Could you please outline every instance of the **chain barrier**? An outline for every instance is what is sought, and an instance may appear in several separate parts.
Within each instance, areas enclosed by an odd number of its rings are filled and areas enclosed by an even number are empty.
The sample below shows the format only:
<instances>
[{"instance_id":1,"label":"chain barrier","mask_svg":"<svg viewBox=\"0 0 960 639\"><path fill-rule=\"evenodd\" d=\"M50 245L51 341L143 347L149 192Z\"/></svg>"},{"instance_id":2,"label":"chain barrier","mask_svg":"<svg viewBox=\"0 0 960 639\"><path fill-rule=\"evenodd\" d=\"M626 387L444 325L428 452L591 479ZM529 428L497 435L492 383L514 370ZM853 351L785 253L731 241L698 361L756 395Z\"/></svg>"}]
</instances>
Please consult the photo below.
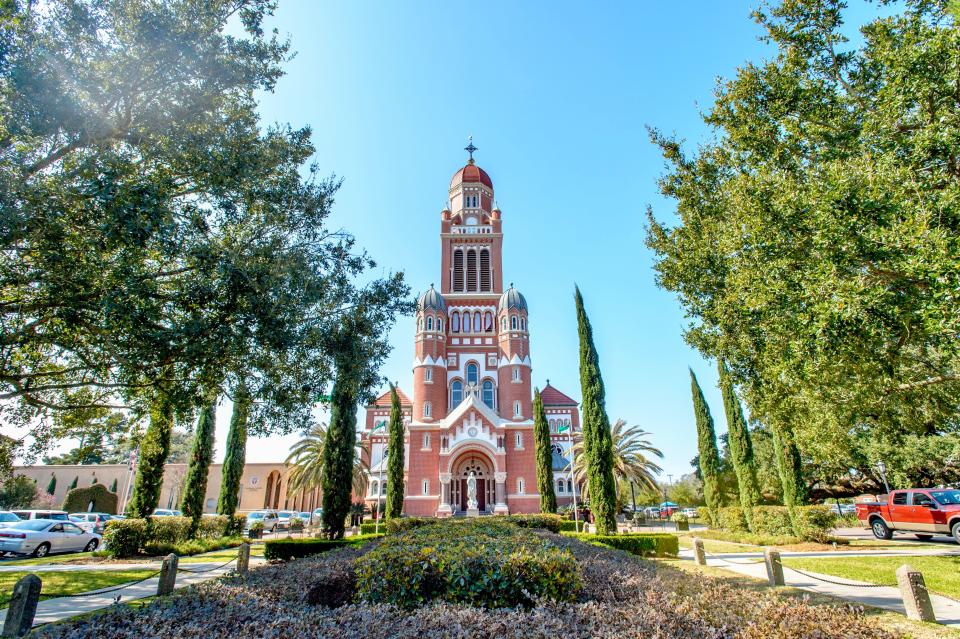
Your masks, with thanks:
<instances>
[{"instance_id":1,"label":"chain barrier","mask_svg":"<svg viewBox=\"0 0 960 639\"><path fill-rule=\"evenodd\" d=\"M783 566L786 568L809 578L829 584L849 587L869 589L887 587L897 587L897 584L869 584L855 583L835 581L816 576L790 566Z\"/></svg>"},{"instance_id":2,"label":"chain barrier","mask_svg":"<svg viewBox=\"0 0 960 639\"><path fill-rule=\"evenodd\" d=\"M40 593L40 599L67 598L76 598L91 597L105 594L125 589L137 585L155 577L161 573L157 571L139 580L118 586L80 593L69 594L51 593Z\"/></svg>"},{"instance_id":3,"label":"chain barrier","mask_svg":"<svg viewBox=\"0 0 960 639\"><path fill-rule=\"evenodd\" d=\"M960 604L960 599L955 598L951 596L938 592L932 590L928 588L924 585L916 584L917 587L921 588L926 591L930 595L935 595L949 600L955 603Z\"/></svg>"},{"instance_id":4,"label":"chain barrier","mask_svg":"<svg viewBox=\"0 0 960 639\"><path fill-rule=\"evenodd\" d=\"M178 572L192 573L196 574L200 574L210 572L224 567L237 560L239 558L235 557L222 564L217 565L210 568L202 569L196 569L192 570L187 568L179 567L178 565Z\"/></svg>"},{"instance_id":5,"label":"chain barrier","mask_svg":"<svg viewBox=\"0 0 960 639\"><path fill-rule=\"evenodd\" d=\"M760 563L764 563L765 559L760 559L756 561L735 561L730 559L715 555L711 553L704 550L704 555L713 558L717 560L732 564L741 565L755 565Z\"/></svg>"}]
</instances>

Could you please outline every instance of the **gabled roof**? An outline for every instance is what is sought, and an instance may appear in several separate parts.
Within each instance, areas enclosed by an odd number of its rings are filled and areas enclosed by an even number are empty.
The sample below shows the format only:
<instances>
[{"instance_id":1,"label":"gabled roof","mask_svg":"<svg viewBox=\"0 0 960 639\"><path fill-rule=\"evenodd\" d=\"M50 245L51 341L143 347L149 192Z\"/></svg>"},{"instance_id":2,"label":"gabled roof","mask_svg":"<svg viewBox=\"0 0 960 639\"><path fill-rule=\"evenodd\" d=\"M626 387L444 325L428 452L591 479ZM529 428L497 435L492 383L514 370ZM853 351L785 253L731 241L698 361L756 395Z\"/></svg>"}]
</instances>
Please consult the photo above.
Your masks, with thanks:
<instances>
[{"instance_id":1,"label":"gabled roof","mask_svg":"<svg viewBox=\"0 0 960 639\"><path fill-rule=\"evenodd\" d=\"M544 389L541 390L540 395L544 406L578 406L578 402L551 386L548 382Z\"/></svg>"},{"instance_id":2,"label":"gabled roof","mask_svg":"<svg viewBox=\"0 0 960 639\"><path fill-rule=\"evenodd\" d=\"M370 406L385 407L391 407L391 392L388 390L378 397ZM399 397L401 406L403 408L412 407L412 402L401 389L397 386L397 393Z\"/></svg>"}]
</instances>

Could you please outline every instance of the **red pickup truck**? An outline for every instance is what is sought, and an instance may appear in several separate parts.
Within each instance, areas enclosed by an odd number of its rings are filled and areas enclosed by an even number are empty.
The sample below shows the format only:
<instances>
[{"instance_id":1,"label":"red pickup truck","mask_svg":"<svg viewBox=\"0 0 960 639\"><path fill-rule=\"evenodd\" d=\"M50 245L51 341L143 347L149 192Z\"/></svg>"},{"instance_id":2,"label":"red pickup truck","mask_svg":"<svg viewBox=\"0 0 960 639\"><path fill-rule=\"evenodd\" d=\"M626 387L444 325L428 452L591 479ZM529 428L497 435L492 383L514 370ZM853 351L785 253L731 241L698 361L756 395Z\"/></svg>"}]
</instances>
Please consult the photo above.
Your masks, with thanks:
<instances>
[{"instance_id":1,"label":"red pickup truck","mask_svg":"<svg viewBox=\"0 0 960 639\"><path fill-rule=\"evenodd\" d=\"M936 533L952 535L960 544L960 490L948 488L914 489L892 491L886 496L886 501L862 501L855 504L858 519L866 526L870 528L878 539L890 540L894 531L913 532L920 540L928 540Z\"/></svg>"}]
</instances>

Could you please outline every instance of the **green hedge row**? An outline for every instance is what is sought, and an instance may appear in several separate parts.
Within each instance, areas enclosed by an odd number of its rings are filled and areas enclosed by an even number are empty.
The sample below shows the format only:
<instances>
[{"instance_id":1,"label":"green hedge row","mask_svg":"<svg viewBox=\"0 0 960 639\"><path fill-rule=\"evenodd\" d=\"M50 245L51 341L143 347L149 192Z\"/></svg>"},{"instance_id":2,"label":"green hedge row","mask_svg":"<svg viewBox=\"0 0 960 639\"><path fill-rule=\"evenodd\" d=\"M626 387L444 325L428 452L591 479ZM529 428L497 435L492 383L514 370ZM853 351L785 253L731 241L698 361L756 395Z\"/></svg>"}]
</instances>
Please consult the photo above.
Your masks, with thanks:
<instances>
[{"instance_id":1,"label":"green hedge row","mask_svg":"<svg viewBox=\"0 0 960 639\"><path fill-rule=\"evenodd\" d=\"M323 553L338 548L346 546L357 546L378 538L383 537L383 534L378 535L368 534L334 540L316 538L302 539L284 539L270 540L265 543L264 557L269 560L276 560L285 561Z\"/></svg>"},{"instance_id":2,"label":"green hedge row","mask_svg":"<svg viewBox=\"0 0 960 639\"><path fill-rule=\"evenodd\" d=\"M565 520L561 516L552 514L520 514L516 515L496 515L482 518L482 521L495 522L507 522L515 524L521 528L544 529L557 533L564 529L574 530L573 522ZM380 527L390 534L394 534L414 529L419 527L436 523L439 519L428 517L404 517L387 521L385 526ZM361 524L361 532L366 532L368 524ZM373 528L371 524L369 529L372 533ZM569 528L564 528L565 524L569 524Z\"/></svg>"},{"instance_id":3,"label":"green hedge row","mask_svg":"<svg viewBox=\"0 0 960 639\"><path fill-rule=\"evenodd\" d=\"M730 532L739 532L773 536L794 536L809 541L826 541L829 537L829 531L836 526L836 517L826 506L801 506L794 509L795 519L791 518L789 509L784 506L757 506L752 509L752 527L748 525L747 519L741 507L725 507L714 509L700 507L699 512L712 528Z\"/></svg>"},{"instance_id":4,"label":"green hedge row","mask_svg":"<svg viewBox=\"0 0 960 639\"><path fill-rule=\"evenodd\" d=\"M571 520L562 520L560 526L560 532L578 532L578 523L579 525L579 532L585 531L587 526L587 522L580 520L579 522Z\"/></svg>"},{"instance_id":5,"label":"green hedge row","mask_svg":"<svg viewBox=\"0 0 960 639\"><path fill-rule=\"evenodd\" d=\"M579 533L563 533L564 535L590 543L596 543L642 556L654 556L661 557L678 555L679 549L679 540L675 535L667 533L631 533L612 535L606 535Z\"/></svg>"},{"instance_id":6,"label":"green hedge row","mask_svg":"<svg viewBox=\"0 0 960 639\"><path fill-rule=\"evenodd\" d=\"M112 555L121 558L143 555L167 554L170 548L190 540L190 519L186 517L151 517L144 519L108 520L104 534L105 549ZM246 520L245 515L234 515L232 519L224 516L202 517L196 538L206 540L239 537L242 533Z\"/></svg>"},{"instance_id":7,"label":"green hedge row","mask_svg":"<svg viewBox=\"0 0 960 639\"><path fill-rule=\"evenodd\" d=\"M574 600L581 584L579 567L570 552L559 548L505 517L485 517L475 519L435 520L386 537L377 547L356 560L358 596L367 602L392 604L405 609L418 607L435 600L492 608L527 606L540 597L562 602Z\"/></svg>"}]
</instances>

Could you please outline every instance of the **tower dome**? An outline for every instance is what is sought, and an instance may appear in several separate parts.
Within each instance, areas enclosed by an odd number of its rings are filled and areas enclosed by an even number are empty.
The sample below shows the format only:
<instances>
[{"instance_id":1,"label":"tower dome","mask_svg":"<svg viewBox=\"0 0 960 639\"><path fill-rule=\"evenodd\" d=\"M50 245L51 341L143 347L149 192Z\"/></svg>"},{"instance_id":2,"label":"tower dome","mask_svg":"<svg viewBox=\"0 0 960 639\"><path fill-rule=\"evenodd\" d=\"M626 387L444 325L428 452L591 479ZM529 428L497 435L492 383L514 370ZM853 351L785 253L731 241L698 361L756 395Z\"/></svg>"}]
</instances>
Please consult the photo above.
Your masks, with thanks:
<instances>
[{"instance_id":1,"label":"tower dome","mask_svg":"<svg viewBox=\"0 0 960 639\"><path fill-rule=\"evenodd\" d=\"M527 311L527 304L523 295L515 289L512 282L510 288L501 295L498 306L498 312L506 310L514 310Z\"/></svg>"},{"instance_id":2,"label":"tower dome","mask_svg":"<svg viewBox=\"0 0 960 639\"><path fill-rule=\"evenodd\" d=\"M488 174L481 168L475 164L472 157L466 165L455 173L451 179L450 188L452 190L462 183L479 183L484 185L493 190L492 181Z\"/></svg>"},{"instance_id":3,"label":"tower dome","mask_svg":"<svg viewBox=\"0 0 960 639\"><path fill-rule=\"evenodd\" d=\"M445 312L447 307L444 298L439 292L434 289L434 285L431 284L430 288L421 295L418 301L418 310L422 311L431 310Z\"/></svg>"}]
</instances>

